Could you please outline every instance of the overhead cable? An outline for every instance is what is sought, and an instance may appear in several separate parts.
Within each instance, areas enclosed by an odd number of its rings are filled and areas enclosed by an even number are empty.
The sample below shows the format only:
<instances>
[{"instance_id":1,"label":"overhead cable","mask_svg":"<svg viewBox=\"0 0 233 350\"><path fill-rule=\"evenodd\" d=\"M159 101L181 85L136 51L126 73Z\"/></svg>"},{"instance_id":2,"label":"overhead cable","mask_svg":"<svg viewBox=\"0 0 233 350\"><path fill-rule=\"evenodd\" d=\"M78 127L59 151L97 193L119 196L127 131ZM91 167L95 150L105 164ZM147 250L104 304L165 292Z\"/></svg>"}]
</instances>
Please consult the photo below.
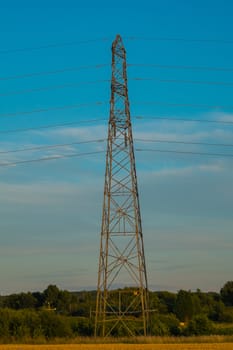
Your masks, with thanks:
<instances>
[{"instance_id":1,"label":"overhead cable","mask_svg":"<svg viewBox=\"0 0 233 350\"><path fill-rule=\"evenodd\" d=\"M174 140L156 139L148 139L142 138L144 139L138 138L133 139L138 142L153 143L168 143L177 144L194 145L210 146L219 147L217 146L224 147L233 147L233 144L212 143L204 142L197 142L191 141L193 142L183 141Z\"/></svg>"},{"instance_id":2,"label":"overhead cable","mask_svg":"<svg viewBox=\"0 0 233 350\"><path fill-rule=\"evenodd\" d=\"M218 71L229 72L233 71L233 68L226 67L208 66L197 66L183 65L179 65L165 64L167 65L162 64L144 63L128 63L127 66L130 67L144 67L164 69L179 70L189 70L212 71Z\"/></svg>"},{"instance_id":3,"label":"overhead cable","mask_svg":"<svg viewBox=\"0 0 233 350\"><path fill-rule=\"evenodd\" d=\"M0 134L18 133L23 132L39 130L44 129L56 128L61 127L68 126L72 126L80 124L94 123L106 120L106 118L99 118L97 119L81 120L73 122L66 122L58 124L43 125L41 126L26 128L17 129L7 130L0 130Z\"/></svg>"},{"instance_id":4,"label":"overhead cable","mask_svg":"<svg viewBox=\"0 0 233 350\"><path fill-rule=\"evenodd\" d=\"M109 83L112 81L108 79L103 79L101 80L87 81L83 81L74 83L70 83L58 85L46 86L35 88L5 92L0 92L0 96L6 96L24 94L32 93L37 92L54 90L58 90L66 88L76 88L77 86L86 85L92 85L100 83ZM233 82L217 81L200 81L190 80L168 79L161 79L153 77L132 77L127 79L129 80L127 81L155 81L161 83L176 83L183 84L206 85L229 86L233 86Z\"/></svg>"},{"instance_id":5,"label":"overhead cable","mask_svg":"<svg viewBox=\"0 0 233 350\"><path fill-rule=\"evenodd\" d=\"M41 150L58 148L63 147L74 145L88 144L93 143L99 143L105 141L105 139L98 139L94 140L91 140L75 142L60 144L48 145L42 146L38 146L26 148L17 149L4 151L0 151L0 154L5 154L21 152L34 151Z\"/></svg>"},{"instance_id":6,"label":"overhead cable","mask_svg":"<svg viewBox=\"0 0 233 350\"><path fill-rule=\"evenodd\" d=\"M4 54L19 53L34 51L48 49L58 48L69 47L86 44L90 44L100 42L104 42L112 40L110 39L112 38L107 38L92 39L86 40L74 41L59 43L52 43L39 46L31 47L12 48L6 49L0 51L0 54Z\"/></svg>"},{"instance_id":7,"label":"overhead cable","mask_svg":"<svg viewBox=\"0 0 233 350\"><path fill-rule=\"evenodd\" d=\"M56 106L49 107L36 109L31 110L27 111L12 112L8 113L4 113L0 114L0 117L11 117L21 115L28 115L38 113L42 113L50 111L62 110L73 109L84 107L88 107L96 105L103 105L107 103L108 102L96 101L95 102L83 103L70 105Z\"/></svg>"},{"instance_id":8,"label":"overhead cable","mask_svg":"<svg viewBox=\"0 0 233 350\"><path fill-rule=\"evenodd\" d=\"M102 37L104 38L99 38L83 40L62 42L51 43L32 47L7 48L0 51L0 54L4 55L14 53L20 53L34 51L50 49L54 49L66 47L71 47L80 45L91 44L101 42L107 42L113 39L109 37ZM131 41L165 41L178 42L197 43L201 43L224 44L233 44L233 40L229 39L220 39L212 38L214 39L202 38L190 38L174 37L170 36L166 37L154 37L132 36L124 36L123 39Z\"/></svg>"},{"instance_id":9,"label":"overhead cable","mask_svg":"<svg viewBox=\"0 0 233 350\"><path fill-rule=\"evenodd\" d=\"M195 80L190 80L172 79L162 79L154 77L132 77L127 80L140 81L155 81L161 83L176 83L185 84L204 85L216 85L233 86L233 82L219 81L208 81L202 80L201 81Z\"/></svg>"},{"instance_id":10,"label":"overhead cable","mask_svg":"<svg viewBox=\"0 0 233 350\"><path fill-rule=\"evenodd\" d=\"M91 119L79 120L72 122L67 122L55 124L44 125L35 127L23 128L16 129L0 130L0 134L20 133L23 132L34 131L38 130L45 129L57 128L67 126L72 126L80 124L98 123L99 122L103 121L107 121L107 118L98 118L94 119ZM225 125L233 125L233 121L221 121L217 120L195 119L176 118L162 117L154 117L138 116L132 117L132 119L145 120L150 120L157 121L164 120L174 122L178 121L196 123L196 122L201 123L214 123Z\"/></svg>"},{"instance_id":11,"label":"overhead cable","mask_svg":"<svg viewBox=\"0 0 233 350\"><path fill-rule=\"evenodd\" d=\"M15 165L23 164L34 163L47 161L63 159L68 158L79 157L83 157L91 155L97 155L95 154L105 153L105 151L94 151L92 152L80 153L76 153L65 155L57 155L48 157L33 159L27 160L23 160L12 162L10 162L0 163L0 167L17 166Z\"/></svg>"},{"instance_id":12,"label":"overhead cable","mask_svg":"<svg viewBox=\"0 0 233 350\"><path fill-rule=\"evenodd\" d=\"M11 162L0 163L0 167L7 167L16 166L21 164L25 164L41 162L48 161L63 159L67 158L82 157L104 153L107 152L104 150L102 151L97 151L82 153L76 153L65 155L59 155L48 157L34 159ZM136 148L135 151L138 152L147 152L168 153L175 154L190 155L209 156L233 158L233 154L212 153L202 152L180 151L169 150L153 149L146 149Z\"/></svg>"},{"instance_id":13,"label":"overhead cable","mask_svg":"<svg viewBox=\"0 0 233 350\"><path fill-rule=\"evenodd\" d=\"M60 69L45 71L36 72L20 74L17 75L5 76L0 77L0 81L14 80L19 79L29 78L38 76L55 75L67 72L72 72L82 70L91 69L95 69L93 68L99 69L110 65L108 64L97 64L95 65L84 66L72 67L67 67Z\"/></svg>"},{"instance_id":14,"label":"overhead cable","mask_svg":"<svg viewBox=\"0 0 233 350\"><path fill-rule=\"evenodd\" d=\"M72 67L66 67L58 69L53 70L41 71L26 73L0 77L0 81L14 80L18 79L22 79L40 76L52 75L63 74L61 73L71 72L90 69L99 69L105 67L110 67L110 64L96 64L94 65L88 65ZM218 71L229 72L233 71L233 68L225 67L203 66L176 65L170 65L143 63L128 63L126 67L144 67L164 69L179 70L187 70L214 71Z\"/></svg>"},{"instance_id":15,"label":"overhead cable","mask_svg":"<svg viewBox=\"0 0 233 350\"><path fill-rule=\"evenodd\" d=\"M176 121L196 123L196 122L200 123L204 123L219 124L233 125L233 121L221 120L202 119L184 118L176 118L151 116L136 116L133 118L140 120L151 120L156 121L165 120L171 122L176 122Z\"/></svg>"},{"instance_id":16,"label":"overhead cable","mask_svg":"<svg viewBox=\"0 0 233 350\"><path fill-rule=\"evenodd\" d=\"M133 104L138 105L155 105L171 107L185 107L192 108L217 109L222 108L229 109L233 109L233 105L209 104L182 103L165 102L159 101L132 101Z\"/></svg>"},{"instance_id":17,"label":"overhead cable","mask_svg":"<svg viewBox=\"0 0 233 350\"><path fill-rule=\"evenodd\" d=\"M233 44L233 40L229 39L219 39L213 38L215 39L205 38L195 38L175 37L153 37L133 36L126 36L122 38L124 39L134 41L165 41L178 42L197 43L205 43L224 44Z\"/></svg>"},{"instance_id":18,"label":"overhead cable","mask_svg":"<svg viewBox=\"0 0 233 350\"><path fill-rule=\"evenodd\" d=\"M214 153L202 152L183 151L170 150L152 149L144 149L136 148L135 150L139 152L152 152L165 153L169 153L189 155L194 155L207 156L211 156L224 157L233 158L233 154Z\"/></svg>"},{"instance_id":19,"label":"overhead cable","mask_svg":"<svg viewBox=\"0 0 233 350\"><path fill-rule=\"evenodd\" d=\"M13 95L26 94L36 92L46 91L51 90L55 90L67 88L71 88L76 87L82 85L91 85L101 83L110 82L110 80L97 80L93 81L84 81L75 83L71 83L59 85L47 86L36 88L29 89L23 90L10 91L8 92L0 93L0 96L8 96Z\"/></svg>"},{"instance_id":20,"label":"overhead cable","mask_svg":"<svg viewBox=\"0 0 233 350\"><path fill-rule=\"evenodd\" d=\"M94 139L96 140L92 140L80 141L68 143L49 145L38 146L23 148L16 149L3 151L0 151L0 154L4 154L15 153L31 151L43 150L47 150L52 149L65 147L75 145L89 144L96 143L100 143L106 141L106 139ZM233 147L233 144L208 143L204 142L194 142L178 141L174 140L148 139L144 139L136 138L133 140L137 142L150 143L164 143L179 144L192 145L211 146L218 147L216 146L227 147Z\"/></svg>"},{"instance_id":21,"label":"overhead cable","mask_svg":"<svg viewBox=\"0 0 233 350\"><path fill-rule=\"evenodd\" d=\"M76 104L59 106L55 106L35 109L31 110L3 113L0 114L0 118L3 117L12 117L20 115L27 115L52 111L61 110L73 109L92 106L97 105L104 105L110 103L107 101L95 101L93 102ZM141 101L133 100L130 105L154 105L170 107L184 107L191 108L214 109L220 109L218 108L227 109L233 109L233 105L210 104L178 103L167 102L159 101ZM219 121L218 122L223 123L230 123L232 122L224 121ZM138 119L142 118L146 118L144 117L140 117L139 115ZM211 122L216 122L218 121L210 121ZM159 117L155 118L159 119ZM148 116L147 119L149 118ZM198 121L200 120L195 120Z\"/></svg>"}]
</instances>

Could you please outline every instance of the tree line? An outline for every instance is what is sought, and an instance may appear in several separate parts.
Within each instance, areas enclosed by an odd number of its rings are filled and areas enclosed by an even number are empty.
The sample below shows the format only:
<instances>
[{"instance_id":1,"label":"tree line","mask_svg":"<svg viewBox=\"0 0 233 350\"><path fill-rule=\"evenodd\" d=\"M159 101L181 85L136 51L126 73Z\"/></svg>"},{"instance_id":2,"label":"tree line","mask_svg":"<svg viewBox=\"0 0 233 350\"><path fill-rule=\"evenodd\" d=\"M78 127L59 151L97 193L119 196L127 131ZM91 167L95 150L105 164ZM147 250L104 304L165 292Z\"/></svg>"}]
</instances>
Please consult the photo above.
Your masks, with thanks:
<instances>
[{"instance_id":1,"label":"tree line","mask_svg":"<svg viewBox=\"0 0 233 350\"><path fill-rule=\"evenodd\" d=\"M32 292L13 294L6 296L0 296L0 340L4 342L34 340L49 340L55 338L69 338L81 336L92 336L94 328L96 291L92 291L70 292L66 290L61 290L55 285L50 285L42 292ZM151 335L158 336L181 336L219 334L217 335L233 335L233 281L228 281L221 289L219 293L213 292L203 292L199 289L194 292L190 291L181 290L176 293L165 291L149 292L150 308L150 318L149 331ZM116 336L124 336L124 330L120 327L114 331ZM130 301L124 297L121 302L123 307ZM116 297L116 309L118 301L117 293L115 293ZM135 322L135 329L137 326L137 322ZM140 334L140 330L136 333Z\"/></svg>"}]
</instances>

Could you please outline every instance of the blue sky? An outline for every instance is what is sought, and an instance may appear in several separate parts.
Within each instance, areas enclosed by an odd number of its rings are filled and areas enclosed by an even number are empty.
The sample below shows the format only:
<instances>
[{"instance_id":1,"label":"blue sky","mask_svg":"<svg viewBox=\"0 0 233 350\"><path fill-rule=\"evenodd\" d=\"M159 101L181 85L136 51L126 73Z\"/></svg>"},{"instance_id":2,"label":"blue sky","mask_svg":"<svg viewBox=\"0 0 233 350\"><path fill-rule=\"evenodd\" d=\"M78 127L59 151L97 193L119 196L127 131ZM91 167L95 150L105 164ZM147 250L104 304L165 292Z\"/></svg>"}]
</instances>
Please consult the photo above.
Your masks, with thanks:
<instances>
[{"instance_id":1,"label":"blue sky","mask_svg":"<svg viewBox=\"0 0 233 350\"><path fill-rule=\"evenodd\" d=\"M233 144L233 124L172 121L168 119L192 119L233 122L232 102L233 82L233 47L232 24L233 5L231 1L120 1L116 2L96 1L9 1L0 3L1 60L0 71L0 111L1 125L0 164L84 152L102 151L106 148L103 142L11 153L5 151L106 138L109 109L111 66L111 44L117 33L122 35L127 53L130 104L136 148L150 148L162 150L233 154L233 147L137 142L138 138L145 139L222 144ZM105 153L92 156L0 167L0 264L1 294L32 290L43 290L50 282L64 289L76 290L96 287L105 164ZM150 288L172 290L186 289L219 290L224 283L232 278L233 221L232 217L233 197L232 183L233 163L232 158L149 152L136 152L136 156L147 267ZM73 123L77 124L54 128L38 129L43 125ZM25 128L36 128L26 132L3 133L6 131ZM36 113L23 113L41 109L49 110ZM151 80L135 80L135 78L154 78ZM65 70L55 74L41 73ZM88 120L105 119L94 123ZM76 108L58 108L75 105Z\"/></svg>"}]
</instances>

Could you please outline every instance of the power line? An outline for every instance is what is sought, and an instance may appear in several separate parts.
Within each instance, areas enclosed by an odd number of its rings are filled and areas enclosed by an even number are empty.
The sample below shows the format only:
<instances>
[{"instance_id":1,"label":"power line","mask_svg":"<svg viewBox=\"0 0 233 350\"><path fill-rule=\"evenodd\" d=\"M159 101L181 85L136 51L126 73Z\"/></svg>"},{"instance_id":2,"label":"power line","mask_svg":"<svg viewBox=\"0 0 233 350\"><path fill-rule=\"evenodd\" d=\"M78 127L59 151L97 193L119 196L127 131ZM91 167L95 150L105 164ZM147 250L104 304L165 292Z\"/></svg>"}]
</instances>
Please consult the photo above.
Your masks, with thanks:
<instances>
[{"instance_id":1,"label":"power line","mask_svg":"<svg viewBox=\"0 0 233 350\"><path fill-rule=\"evenodd\" d=\"M31 131L44 129L57 128L65 126L72 126L80 124L93 123L97 123L103 121L107 121L107 118L98 118L96 119L89 119L81 120L73 122L67 122L55 124L44 125L36 127L24 128L5 130L0 131L0 134L4 134L17 133ZM141 120L151 119L155 121L166 120L173 122L179 121L186 122L190 122L213 123L231 125L233 124L233 121L220 121L201 119L188 119L180 118L158 117L153 117L133 116L132 119L136 119Z\"/></svg>"},{"instance_id":2,"label":"power line","mask_svg":"<svg viewBox=\"0 0 233 350\"><path fill-rule=\"evenodd\" d=\"M157 101L134 101L133 104L142 105L156 105L170 107L176 107L201 108L207 109L209 108L213 109L222 108L229 109L233 109L233 105L222 105L202 104L184 103L173 103Z\"/></svg>"},{"instance_id":3,"label":"power line","mask_svg":"<svg viewBox=\"0 0 233 350\"><path fill-rule=\"evenodd\" d=\"M59 85L48 86L37 88L22 90L13 91L2 93L0 93L0 96L6 96L22 94L26 94L36 92L61 89L67 88L71 88L76 87L82 85L91 85L101 83L110 82L110 80L96 80L94 81L86 81L75 83L71 83Z\"/></svg>"},{"instance_id":4,"label":"power line","mask_svg":"<svg viewBox=\"0 0 233 350\"><path fill-rule=\"evenodd\" d=\"M107 101L97 101L95 102L85 103L79 104L59 106L54 106L46 108L42 108L26 111L13 112L0 114L0 117L11 117L21 115L28 115L38 113L44 113L44 112L60 110L73 109L84 107L87 107L95 105L102 105L110 103ZM215 109L220 108L229 109L233 109L233 105L222 105L200 104L178 103L171 103L159 101L132 101L132 103L130 104L137 105L154 105L170 107L183 107L194 108ZM227 123L231 124L231 122L223 121L224 122L220 121L217 122L219 123ZM211 121L209 122L216 122L218 121ZM143 117L137 117L139 119ZM196 121L200 121L198 120L193 120ZM157 119L159 119L158 116Z\"/></svg>"},{"instance_id":5,"label":"power line","mask_svg":"<svg viewBox=\"0 0 233 350\"><path fill-rule=\"evenodd\" d=\"M53 124L36 127L24 128L20 129L16 129L0 131L0 134L5 134L31 131L43 129L58 128L56 127L70 126L87 123L93 123L103 121L108 119L105 118L101 118L97 119L81 120L78 121L72 122L66 122L58 124Z\"/></svg>"},{"instance_id":6,"label":"power line","mask_svg":"<svg viewBox=\"0 0 233 350\"><path fill-rule=\"evenodd\" d=\"M40 76L55 75L67 72L72 72L81 70L92 69L98 69L110 66L109 64L98 64L94 65L82 66L70 67L66 67L54 70L43 71L27 73L8 76L4 76L0 77L0 81L4 81L29 78ZM165 69L178 70L189 70L214 71L218 71L229 72L233 71L233 68L217 67L199 66L177 65L165 65L159 64L139 63L130 63L126 65L129 67L145 67Z\"/></svg>"},{"instance_id":7,"label":"power line","mask_svg":"<svg viewBox=\"0 0 233 350\"><path fill-rule=\"evenodd\" d=\"M4 163L0 163L0 167L15 166L20 164L24 164L40 162L47 161L63 159L68 158L79 157L83 157L91 155L94 155L106 152L104 151L94 151L92 152L81 153L77 153L66 155L60 155L43 158L40 158L28 160L23 160L14 162Z\"/></svg>"},{"instance_id":8,"label":"power line","mask_svg":"<svg viewBox=\"0 0 233 350\"><path fill-rule=\"evenodd\" d=\"M215 153L201 152L183 151L166 150L156 149L141 149L139 148L135 150L139 152L151 152L166 153L183 154L193 155L210 156L226 157L233 158L233 154L229 154Z\"/></svg>"},{"instance_id":9,"label":"power line","mask_svg":"<svg viewBox=\"0 0 233 350\"><path fill-rule=\"evenodd\" d=\"M56 160L68 158L78 157L82 157L104 153L107 151L102 150L104 151L97 151L82 153L76 153L68 155L60 155L43 158L40 158L28 160L23 160L14 162L4 163L0 163L0 167L17 166L15 165L33 163L47 161ZM136 148L135 151L140 152L149 152L166 153L179 154L190 155L211 156L224 157L233 158L233 154L212 153L202 152L181 151L168 150L152 149L144 149Z\"/></svg>"},{"instance_id":10,"label":"power line","mask_svg":"<svg viewBox=\"0 0 233 350\"><path fill-rule=\"evenodd\" d=\"M58 48L68 47L86 44L90 44L100 42L105 42L111 40L111 38L100 38L98 39L92 39L80 41L75 41L59 43L52 43L35 47L12 48L10 49L1 50L0 53L1 54L21 53L26 52L40 50Z\"/></svg>"},{"instance_id":11,"label":"power line","mask_svg":"<svg viewBox=\"0 0 233 350\"><path fill-rule=\"evenodd\" d=\"M169 41L174 42L201 43L205 43L224 44L233 44L233 40L221 39L211 39L193 38L165 37L148 37L134 36L130 36L128 37L124 37L124 40L137 41Z\"/></svg>"},{"instance_id":12,"label":"power line","mask_svg":"<svg viewBox=\"0 0 233 350\"><path fill-rule=\"evenodd\" d=\"M20 53L41 50L76 46L80 45L91 44L101 42L106 42L111 41L111 37L104 37L102 38L91 39L87 40L73 41L58 43L52 43L38 46L30 47L11 48L2 50L1 49L0 54L5 55L3 54ZM190 38L168 37L152 37L130 36L126 36L122 38L125 40L134 41L167 41L174 42L201 43L224 44L233 44L233 40L219 39L214 39Z\"/></svg>"},{"instance_id":13,"label":"power line","mask_svg":"<svg viewBox=\"0 0 233 350\"><path fill-rule=\"evenodd\" d=\"M54 70L34 72L15 75L8 76L4 76L0 77L0 81L4 81L22 79L40 76L55 75L63 73L89 69L98 69L110 66L109 64L97 64L95 65L83 66L71 67L67 67L59 69ZM190 70L213 71L218 71L229 72L233 71L233 68L215 67L192 66L178 65L168 65L141 63L133 63L131 64L127 64L128 67L145 67L165 69L180 70Z\"/></svg>"},{"instance_id":14,"label":"power line","mask_svg":"<svg viewBox=\"0 0 233 350\"><path fill-rule=\"evenodd\" d=\"M133 78L129 78L129 80L138 81L155 81L161 83L173 83L186 84L205 85L220 85L229 86L233 86L233 82L217 81L203 81L189 80L171 79L162 79L154 77L131 77Z\"/></svg>"},{"instance_id":15,"label":"power line","mask_svg":"<svg viewBox=\"0 0 233 350\"><path fill-rule=\"evenodd\" d=\"M171 140L151 139L147 139L135 138L134 140L138 142L158 143L172 143L177 144L194 145L211 146L229 147L233 147L233 144L227 144L215 143L197 142L189 142L183 141Z\"/></svg>"},{"instance_id":16,"label":"power line","mask_svg":"<svg viewBox=\"0 0 233 350\"><path fill-rule=\"evenodd\" d=\"M27 73L17 75L7 76L0 77L0 81L14 80L19 79L29 78L33 77L38 76L55 75L67 72L72 72L81 70L92 69L98 69L109 66L109 64L97 64L95 65L84 66L72 67L67 67L55 70Z\"/></svg>"},{"instance_id":17,"label":"power line","mask_svg":"<svg viewBox=\"0 0 233 350\"><path fill-rule=\"evenodd\" d=\"M8 92L0 93L0 96L6 96L23 94L27 94L29 93L45 91L62 89L67 88L74 88L81 85L91 85L101 83L110 83L110 79L102 79L104 80L85 81L74 83L69 83L60 85L46 86L38 88L29 89L23 90L10 91ZM217 81L198 81L190 80L168 79L161 79L153 77L152 78L146 77L132 77L127 80L136 81L155 81L161 83L175 83L184 84L205 85L215 85L222 86L220 85L229 86L233 86L233 82Z\"/></svg>"},{"instance_id":18,"label":"power line","mask_svg":"<svg viewBox=\"0 0 233 350\"><path fill-rule=\"evenodd\" d=\"M0 154L5 154L22 152L33 151L51 149L69 146L96 143L100 143L106 141L106 139L94 139L96 140L91 140L74 142L61 144L48 145L44 146L38 146L26 148L17 149L4 151L0 151ZM213 146L233 147L233 144L222 144L199 142L194 142L178 141L174 140L146 139L135 138L134 141L138 142L161 143L172 143L179 144L192 145Z\"/></svg>"},{"instance_id":19,"label":"power line","mask_svg":"<svg viewBox=\"0 0 233 350\"><path fill-rule=\"evenodd\" d=\"M126 65L129 67L141 67L158 68L163 69L182 70L190 70L213 71L218 71L229 72L233 71L233 68L218 67L210 66L198 66L180 65L165 65L159 64L141 63L130 63Z\"/></svg>"},{"instance_id":20,"label":"power line","mask_svg":"<svg viewBox=\"0 0 233 350\"><path fill-rule=\"evenodd\" d=\"M38 150L52 149L56 148L69 146L73 145L77 145L95 143L99 143L105 141L105 139L97 139L95 140L91 140L75 142L62 144L49 145L45 146L36 146L34 147L17 149L4 151L0 151L0 154L7 154L11 153L24 152Z\"/></svg>"},{"instance_id":21,"label":"power line","mask_svg":"<svg viewBox=\"0 0 233 350\"><path fill-rule=\"evenodd\" d=\"M105 104L108 102L96 101L95 102L85 103L69 105L59 106L55 106L46 108L42 108L26 111L13 112L0 114L0 117L11 117L21 115L28 115L36 113L42 113L50 111L62 110L73 109L84 107L87 107L96 105L98 105L96 106Z\"/></svg>"},{"instance_id":22,"label":"power line","mask_svg":"<svg viewBox=\"0 0 233 350\"><path fill-rule=\"evenodd\" d=\"M151 120L156 121L165 120L173 122L179 121L184 122L191 122L206 123L221 124L232 125L233 123L233 121L222 121L206 119L194 119L176 118L165 117L149 116L151 117L143 116L136 116L133 118L140 120L148 119Z\"/></svg>"}]
</instances>

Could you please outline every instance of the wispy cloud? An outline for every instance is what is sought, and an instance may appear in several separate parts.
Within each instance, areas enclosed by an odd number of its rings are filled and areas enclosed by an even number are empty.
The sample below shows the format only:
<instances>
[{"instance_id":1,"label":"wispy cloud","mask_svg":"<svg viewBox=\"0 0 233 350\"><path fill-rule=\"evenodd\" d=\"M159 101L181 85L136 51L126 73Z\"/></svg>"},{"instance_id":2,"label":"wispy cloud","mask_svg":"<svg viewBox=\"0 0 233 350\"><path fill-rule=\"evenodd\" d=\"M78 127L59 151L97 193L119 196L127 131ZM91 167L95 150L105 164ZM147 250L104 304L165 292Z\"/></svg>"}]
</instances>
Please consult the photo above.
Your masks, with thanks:
<instances>
[{"instance_id":1,"label":"wispy cloud","mask_svg":"<svg viewBox=\"0 0 233 350\"><path fill-rule=\"evenodd\" d=\"M216 120L222 122L226 121L227 122L233 122L233 113L229 113L218 111L217 112L213 112L209 113L210 117L212 117Z\"/></svg>"},{"instance_id":2,"label":"wispy cloud","mask_svg":"<svg viewBox=\"0 0 233 350\"><path fill-rule=\"evenodd\" d=\"M52 277L56 275L55 282L59 282L59 277L69 286L73 286L76 274L81 276L82 285L92 285L96 275L95 269L98 258L98 249L103 193L105 160L104 154L102 158L95 157L88 161L84 158L77 160L46 162L41 166L21 166L0 169L1 173L0 192L0 210L2 214L0 229L5 233L1 243L9 254L1 254L4 262L10 257L24 274L24 282L34 274L36 279L30 284L36 287L43 281L51 282ZM211 270L217 253L227 256L232 248L232 220L233 194L232 189L233 161L217 157L200 157L167 155L145 152L137 152L136 157L146 252L150 266L151 259L166 261L157 265L151 262L150 273L153 281L159 279L159 284L167 289L184 287L201 286L197 281L190 281L190 271L199 271L201 267L195 265L195 259L205 263L206 269ZM136 122L134 126L134 138L224 143L232 142L233 137L231 129L218 124L209 126L195 123L170 123L166 121L145 123ZM107 125L94 125L70 128L63 128L30 133L31 141L24 144L23 140L1 143L1 150L25 147L35 147L50 144L64 143L107 138ZM88 146L66 146L62 148L0 156L1 161L13 161L19 159L55 156L104 148L102 142ZM91 251L91 261L86 277L82 270L86 265L83 255L87 255ZM25 267L33 254L37 262L26 271ZM173 278L174 272L183 271L179 281ZM204 151L205 146L197 145L188 149ZM43 268L50 263L51 270L43 276ZM9 271L12 280L17 277L13 266ZM159 144L159 148L177 149L170 145ZM43 267L39 262L39 256L45 257ZM141 148L149 148L147 143L140 143ZM81 270L74 271L77 261ZM182 145L179 149L187 150L188 145ZM57 273L61 269L67 277ZM191 264L185 264L189 258ZM225 117L218 114L216 118ZM14 282L8 287L13 288ZM68 261L65 267L63 261ZM136 149L139 144L135 141ZM204 115L209 119L211 115ZM222 264L221 269L226 265Z\"/></svg>"},{"instance_id":3,"label":"wispy cloud","mask_svg":"<svg viewBox=\"0 0 233 350\"><path fill-rule=\"evenodd\" d=\"M55 204L59 202L62 202L66 199L83 196L88 186L90 189L90 183L86 183L86 185L83 183L79 185L66 182L52 182L48 182L34 183L28 183L24 184L16 183L14 184L0 183L1 201L7 202L11 202L25 204L35 204L39 205L46 204ZM93 181L93 190L94 188L94 179Z\"/></svg>"},{"instance_id":4,"label":"wispy cloud","mask_svg":"<svg viewBox=\"0 0 233 350\"><path fill-rule=\"evenodd\" d=\"M42 131L36 131L35 133L41 136L46 137L51 137L56 138L63 139L66 137L73 139L77 139L81 141L84 141L93 138L93 137L98 138L106 138L107 132L107 126L102 124L103 125L95 125L76 127L77 126L71 127L63 127L61 128Z\"/></svg>"}]
</instances>

